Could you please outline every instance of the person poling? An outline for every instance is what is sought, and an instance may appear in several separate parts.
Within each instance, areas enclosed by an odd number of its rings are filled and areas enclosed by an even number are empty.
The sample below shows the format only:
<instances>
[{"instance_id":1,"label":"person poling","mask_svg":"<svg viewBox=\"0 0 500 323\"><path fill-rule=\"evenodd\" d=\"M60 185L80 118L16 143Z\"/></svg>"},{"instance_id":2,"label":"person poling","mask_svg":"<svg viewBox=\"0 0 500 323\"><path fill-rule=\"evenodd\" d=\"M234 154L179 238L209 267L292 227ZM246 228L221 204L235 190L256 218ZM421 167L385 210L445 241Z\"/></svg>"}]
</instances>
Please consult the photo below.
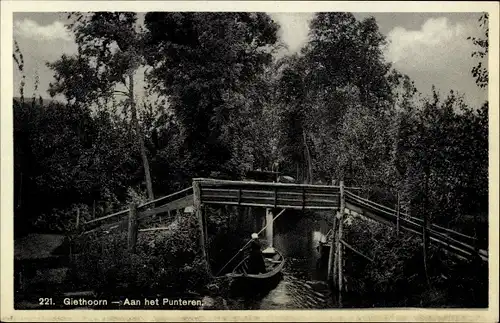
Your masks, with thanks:
<instances>
[{"instance_id":1,"label":"person poling","mask_svg":"<svg viewBox=\"0 0 500 323\"><path fill-rule=\"evenodd\" d=\"M258 274L267 272L266 268L264 258L262 254L260 241L259 241L257 233L253 233L251 236L252 239L250 244L247 246L245 250L249 250L248 267L247 274Z\"/></svg>"},{"instance_id":2,"label":"person poling","mask_svg":"<svg viewBox=\"0 0 500 323\"><path fill-rule=\"evenodd\" d=\"M257 233L252 234L252 239L247 242L244 247L243 247L225 264L219 271L216 276L219 276L220 273L238 256L242 251L247 249L246 247L251 243L256 241L259 245L259 253L261 257L263 257L261 252L260 251L260 244L258 240L258 234L259 234L264 231L267 227L269 225L274 222L280 215L284 213L286 209L283 209L275 216L271 222L271 223L268 223ZM255 234L257 235L256 239L253 238Z\"/></svg>"}]
</instances>

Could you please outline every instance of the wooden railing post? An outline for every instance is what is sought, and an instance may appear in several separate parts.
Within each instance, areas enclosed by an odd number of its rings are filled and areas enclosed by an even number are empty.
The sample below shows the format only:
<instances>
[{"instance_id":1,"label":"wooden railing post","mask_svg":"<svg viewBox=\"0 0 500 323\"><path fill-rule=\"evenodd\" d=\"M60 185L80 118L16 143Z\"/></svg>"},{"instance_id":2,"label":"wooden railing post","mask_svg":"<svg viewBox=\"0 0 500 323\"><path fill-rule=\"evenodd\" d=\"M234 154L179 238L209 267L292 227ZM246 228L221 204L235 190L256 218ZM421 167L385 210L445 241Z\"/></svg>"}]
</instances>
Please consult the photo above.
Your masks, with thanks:
<instances>
[{"instance_id":1,"label":"wooden railing post","mask_svg":"<svg viewBox=\"0 0 500 323\"><path fill-rule=\"evenodd\" d=\"M337 239L338 261L338 286L339 296L338 300L339 302L339 306L342 307L342 300L343 278L343 246L340 242L343 238L343 225L345 206L344 182L342 179L340 182L340 201L339 224L339 230Z\"/></svg>"},{"instance_id":2,"label":"wooden railing post","mask_svg":"<svg viewBox=\"0 0 500 323\"><path fill-rule=\"evenodd\" d=\"M197 181L193 181L193 211L198 220L199 234L199 241L200 249L202 257L205 261L206 265L206 271L208 275L211 275L211 272L209 264L209 260L207 256L206 246L205 227L205 222L203 216L203 212L201 202L201 194L200 183Z\"/></svg>"},{"instance_id":3,"label":"wooden railing post","mask_svg":"<svg viewBox=\"0 0 500 323\"><path fill-rule=\"evenodd\" d=\"M130 252L135 253L136 248L137 236L138 229L137 216L137 205L133 203L131 203L129 207L128 228L128 248Z\"/></svg>"},{"instance_id":4,"label":"wooden railing post","mask_svg":"<svg viewBox=\"0 0 500 323\"><path fill-rule=\"evenodd\" d=\"M336 240L337 222L337 218L338 210L336 215L334 212L333 216L332 237L330 242L330 246L328 262L328 281L333 283L334 287L336 285L335 282L336 272L335 268ZM332 180L332 185L334 185L336 181Z\"/></svg>"}]
</instances>

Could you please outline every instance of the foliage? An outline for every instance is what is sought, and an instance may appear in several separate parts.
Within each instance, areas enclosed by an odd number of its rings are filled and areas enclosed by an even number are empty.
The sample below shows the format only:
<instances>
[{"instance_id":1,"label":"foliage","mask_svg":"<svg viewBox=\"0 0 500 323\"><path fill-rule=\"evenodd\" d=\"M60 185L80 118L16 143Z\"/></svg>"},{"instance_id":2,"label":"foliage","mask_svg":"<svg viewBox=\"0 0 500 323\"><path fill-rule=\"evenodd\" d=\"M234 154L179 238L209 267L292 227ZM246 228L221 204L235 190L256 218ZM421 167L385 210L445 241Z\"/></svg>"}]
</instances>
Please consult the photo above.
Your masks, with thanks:
<instances>
[{"instance_id":1,"label":"foliage","mask_svg":"<svg viewBox=\"0 0 500 323\"><path fill-rule=\"evenodd\" d=\"M357 250L375 260L371 263L346 249L346 266L344 270L349 290L372 302L365 306L414 307L469 307L485 306L487 302L487 275L482 261L478 263L469 263L455 259L445 254L435 246L431 245L428 263L430 280L426 279L423 262L422 247L422 240L411 233L401 232L398 237L394 228L388 228L381 224L354 217L345 228L345 240Z\"/></svg>"},{"instance_id":2,"label":"foliage","mask_svg":"<svg viewBox=\"0 0 500 323\"><path fill-rule=\"evenodd\" d=\"M236 161L245 161L252 152L248 138L242 137L251 131L249 123L262 107L262 102L258 95L251 95L258 90L255 83L263 72L264 66L271 63L271 47L277 40L276 34L277 26L266 14L258 13L147 13L145 19L145 24L148 31L148 62L153 68L148 77L152 89L161 95L168 97L169 103L182 127L183 138L181 155L187 155L193 167L189 175L204 176L216 170L227 176L237 176L242 170L242 165L236 165ZM251 165L251 158L247 163Z\"/></svg>"},{"instance_id":3,"label":"foliage","mask_svg":"<svg viewBox=\"0 0 500 323\"><path fill-rule=\"evenodd\" d=\"M479 50L474 51L471 55L471 57L477 57L481 60L487 58L489 47L489 17L488 13L483 13L478 19L480 26L484 31L484 38L470 37L466 39L472 40L473 44L479 47ZM488 86L488 68L484 66L480 60L477 65L472 68L471 72L476 81L477 87L484 88Z\"/></svg>"},{"instance_id":4,"label":"foliage","mask_svg":"<svg viewBox=\"0 0 500 323\"><path fill-rule=\"evenodd\" d=\"M401 173L405 178L403 189L410 200L409 211L417 215L424 213L424 208L430 215L430 219L447 226L455 219L466 214L473 213L483 217L487 215L487 205L488 189L486 184L488 176L488 138L487 131L488 127L487 104L480 109L473 109L465 105L462 98L451 92L445 100L441 101L438 93L434 91L433 98L425 101L415 112L403 112L403 117L407 120L401 127L397 149L396 162Z\"/></svg>"},{"instance_id":5,"label":"foliage","mask_svg":"<svg viewBox=\"0 0 500 323\"><path fill-rule=\"evenodd\" d=\"M136 254L131 254L127 249L127 232L113 233L106 235L100 235L98 240L89 236L86 241L79 241L79 246L83 248L73 270L71 283L80 288L90 288L106 296L120 296L125 294L131 297L151 296L157 294L168 295L183 291L187 292L197 290L203 287L207 280L202 260L199 254L198 241L198 228L195 216L181 218L178 229L174 232L166 231L140 232L137 243Z\"/></svg>"},{"instance_id":6,"label":"foliage","mask_svg":"<svg viewBox=\"0 0 500 323\"><path fill-rule=\"evenodd\" d=\"M133 170L138 161L129 142L122 140L128 136L128 131L122 127L119 120L114 120L109 112L101 111L94 115L86 107L53 103L46 105L25 105L16 104L14 112L15 172L15 183L16 219L23 221L27 225L41 214L48 214L52 208L64 209L76 203L92 205L94 200L107 202L113 204L114 197L123 198L128 186L136 180Z\"/></svg>"}]
</instances>

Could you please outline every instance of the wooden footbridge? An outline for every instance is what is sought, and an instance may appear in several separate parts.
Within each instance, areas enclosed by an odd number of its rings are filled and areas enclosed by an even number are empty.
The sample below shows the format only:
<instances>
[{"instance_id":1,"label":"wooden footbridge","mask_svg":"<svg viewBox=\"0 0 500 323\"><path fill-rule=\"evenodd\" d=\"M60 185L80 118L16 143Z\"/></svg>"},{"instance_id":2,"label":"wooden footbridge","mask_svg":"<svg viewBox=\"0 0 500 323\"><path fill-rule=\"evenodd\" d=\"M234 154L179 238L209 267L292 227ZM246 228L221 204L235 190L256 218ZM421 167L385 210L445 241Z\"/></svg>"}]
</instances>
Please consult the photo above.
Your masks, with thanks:
<instances>
[{"instance_id":1,"label":"wooden footbridge","mask_svg":"<svg viewBox=\"0 0 500 323\"><path fill-rule=\"evenodd\" d=\"M431 242L449 252L466 259L478 257L484 261L488 261L488 251L478 248L476 238L433 224L425 227L422 219L412 217L397 210L374 202L364 198L350 191L348 187L336 186L298 184L248 181L234 181L200 178L195 178L191 187L155 200L137 206L133 204L127 209L80 224L79 229L80 233L86 234L97 231L130 228L138 232L147 231L151 229L137 229L142 221L153 216L167 213L183 211L187 207L192 207L192 211L198 216L202 239L200 243L204 246L206 239L206 222L201 205L228 205L250 207L261 207L271 209L323 210L330 210L337 211L337 217L348 212L353 212L386 225L421 236L427 234ZM339 212L343 203L344 212ZM155 229L168 229L168 227L163 227Z\"/></svg>"}]
</instances>

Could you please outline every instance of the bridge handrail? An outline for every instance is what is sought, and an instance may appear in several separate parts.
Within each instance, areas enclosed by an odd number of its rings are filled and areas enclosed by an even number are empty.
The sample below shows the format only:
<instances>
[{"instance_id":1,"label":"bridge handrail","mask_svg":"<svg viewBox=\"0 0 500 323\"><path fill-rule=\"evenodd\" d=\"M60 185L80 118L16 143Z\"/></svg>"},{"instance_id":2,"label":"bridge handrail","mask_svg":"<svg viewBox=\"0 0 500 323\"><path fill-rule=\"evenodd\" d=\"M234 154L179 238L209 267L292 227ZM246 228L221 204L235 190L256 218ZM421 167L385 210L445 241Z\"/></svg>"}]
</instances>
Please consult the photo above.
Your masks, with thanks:
<instances>
[{"instance_id":1,"label":"bridge handrail","mask_svg":"<svg viewBox=\"0 0 500 323\"><path fill-rule=\"evenodd\" d=\"M205 178L194 178L193 181L201 182L199 183L202 184L216 185L239 186L243 185L254 186L280 187L308 188L323 188L328 189L333 191L340 190L340 186L322 185L305 184L283 183L275 182L271 183L269 182L247 181L236 181L215 179Z\"/></svg>"},{"instance_id":2,"label":"bridge handrail","mask_svg":"<svg viewBox=\"0 0 500 323\"><path fill-rule=\"evenodd\" d=\"M355 198L365 201L368 204L375 205L384 209L385 209L390 212L394 214L393 215L397 216L397 211L388 207L364 198L346 190L346 195L350 195ZM444 227L440 226L436 224L431 224L431 227L435 229L442 230L455 235L472 240L480 240L476 238ZM423 223L423 219L411 216L406 213L404 213L400 212L400 216L403 218L410 219L419 222Z\"/></svg>"},{"instance_id":3,"label":"bridge handrail","mask_svg":"<svg viewBox=\"0 0 500 323\"><path fill-rule=\"evenodd\" d=\"M429 230L430 238L435 241L443 245L446 245L462 252L470 255L477 252L483 260L488 260L488 254L487 250L478 249L475 247L467 243L437 231L432 226ZM378 207L380 205L366 199L360 198L354 194L346 194L347 198L361 206L365 206L374 211L381 213L377 215L394 224L396 220L395 212L387 212L389 211ZM420 234L422 233L411 228L413 227L420 230L424 227L421 224L413 222L404 217L400 219L400 226L405 230Z\"/></svg>"},{"instance_id":4,"label":"bridge handrail","mask_svg":"<svg viewBox=\"0 0 500 323\"><path fill-rule=\"evenodd\" d=\"M193 189L191 185L190 187L184 189L173 193L163 197L150 201L141 204L137 207L138 211L158 202L162 202L166 200L171 200L173 196L174 197L180 195L189 191ZM84 221L81 225L83 226L99 222L121 215L127 214L129 212L129 208L98 218L85 222Z\"/></svg>"},{"instance_id":5,"label":"bridge handrail","mask_svg":"<svg viewBox=\"0 0 500 323\"><path fill-rule=\"evenodd\" d=\"M152 204L158 203L158 202L166 200L178 195L180 195L183 193L190 191L192 191L192 186L189 187L184 189L173 193L163 197L156 199L155 200L146 202L138 206L138 208L143 208L148 206Z\"/></svg>"}]
</instances>

